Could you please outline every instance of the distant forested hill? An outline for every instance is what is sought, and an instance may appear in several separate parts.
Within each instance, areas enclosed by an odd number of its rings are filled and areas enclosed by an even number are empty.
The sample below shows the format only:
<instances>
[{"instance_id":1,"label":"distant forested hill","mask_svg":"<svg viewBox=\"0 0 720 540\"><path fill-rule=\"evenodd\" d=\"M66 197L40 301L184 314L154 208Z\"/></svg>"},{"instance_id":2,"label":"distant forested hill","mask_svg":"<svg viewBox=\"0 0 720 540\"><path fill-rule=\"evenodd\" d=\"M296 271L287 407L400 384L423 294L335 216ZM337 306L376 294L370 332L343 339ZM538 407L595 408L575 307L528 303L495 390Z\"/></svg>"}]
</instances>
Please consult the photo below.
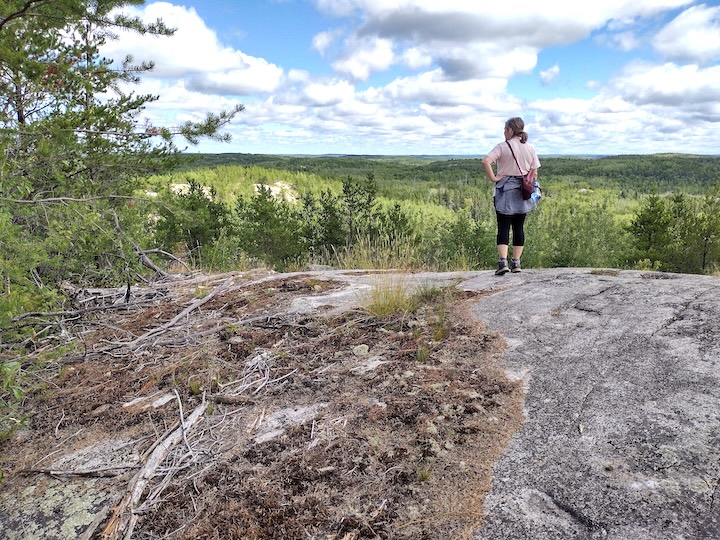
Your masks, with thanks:
<instances>
[{"instance_id":1,"label":"distant forested hill","mask_svg":"<svg viewBox=\"0 0 720 540\"><path fill-rule=\"evenodd\" d=\"M638 193L673 191L681 189L685 192L695 194L703 193L710 186L720 181L720 156L704 156L684 154L657 154L653 155L627 155L592 158L582 157L542 157L541 177L561 177L565 180L578 183L586 183L592 180L594 187L613 187ZM255 166L297 172L301 171L328 177L342 177L365 178L371 173L378 180L400 180L429 181L445 179L455 180L473 178L483 179L481 157L415 156L294 156L228 153L224 154L197 154L185 165L185 170L230 165Z\"/></svg>"}]
</instances>

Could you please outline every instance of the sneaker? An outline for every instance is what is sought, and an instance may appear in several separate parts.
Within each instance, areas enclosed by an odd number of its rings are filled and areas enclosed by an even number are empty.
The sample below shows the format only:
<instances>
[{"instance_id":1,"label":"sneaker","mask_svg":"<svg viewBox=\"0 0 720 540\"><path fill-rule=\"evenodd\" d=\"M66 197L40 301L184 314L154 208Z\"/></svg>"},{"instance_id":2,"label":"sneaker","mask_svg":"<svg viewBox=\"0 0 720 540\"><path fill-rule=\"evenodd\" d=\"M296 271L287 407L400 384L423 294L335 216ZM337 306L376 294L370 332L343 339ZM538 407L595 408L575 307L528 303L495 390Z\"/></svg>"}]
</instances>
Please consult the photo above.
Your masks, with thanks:
<instances>
[{"instance_id":1,"label":"sneaker","mask_svg":"<svg viewBox=\"0 0 720 540\"><path fill-rule=\"evenodd\" d=\"M510 271L513 273L517 273L521 272L521 265L519 260L517 260L513 259L512 261L511 259Z\"/></svg>"},{"instance_id":2,"label":"sneaker","mask_svg":"<svg viewBox=\"0 0 720 540\"><path fill-rule=\"evenodd\" d=\"M495 275L499 276L505 274L510 271L505 260L498 262L498 268L495 272Z\"/></svg>"}]
</instances>

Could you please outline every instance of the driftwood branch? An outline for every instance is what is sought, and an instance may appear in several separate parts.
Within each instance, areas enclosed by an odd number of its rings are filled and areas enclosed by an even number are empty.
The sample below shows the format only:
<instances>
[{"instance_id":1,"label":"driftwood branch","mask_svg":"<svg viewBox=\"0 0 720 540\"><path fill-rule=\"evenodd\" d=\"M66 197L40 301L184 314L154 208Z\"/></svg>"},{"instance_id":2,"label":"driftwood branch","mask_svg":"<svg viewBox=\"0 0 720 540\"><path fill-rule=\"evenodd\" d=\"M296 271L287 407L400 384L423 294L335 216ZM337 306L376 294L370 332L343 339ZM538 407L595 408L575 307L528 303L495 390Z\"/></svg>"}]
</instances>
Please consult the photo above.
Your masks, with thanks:
<instances>
[{"instance_id":1,"label":"driftwood branch","mask_svg":"<svg viewBox=\"0 0 720 540\"><path fill-rule=\"evenodd\" d=\"M154 328L132 341L127 343L115 343L115 345L125 347L131 350L135 349L143 342L150 338L155 337L172 327L179 321L186 317L191 312L205 304L215 296L223 292L229 287L231 280L226 280L224 283L215 289L208 295L194 302L171 320L161 326Z\"/></svg>"},{"instance_id":2,"label":"driftwood branch","mask_svg":"<svg viewBox=\"0 0 720 540\"><path fill-rule=\"evenodd\" d=\"M117 310L125 310L136 309L147 306L151 302L144 302L146 303L122 304L107 306L101 306L69 311L43 312L31 312L22 314L12 318L11 322L18 322L28 318L53 318L57 317L64 318L75 318L98 312L103 312Z\"/></svg>"},{"instance_id":3,"label":"driftwood branch","mask_svg":"<svg viewBox=\"0 0 720 540\"><path fill-rule=\"evenodd\" d=\"M102 540L117 540L121 538L130 539L138 518L134 511L138 507L148 483L171 449L184 440L186 431L192 428L202 417L207 407L208 403L204 400L180 425L166 438L156 446L142 467L132 479L120 503L116 506L108 523L101 535Z\"/></svg>"},{"instance_id":4,"label":"driftwood branch","mask_svg":"<svg viewBox=\"0 0 720 540\"><path fill-rule=\"evenodd\" d=\"M122 466L95 469L79 470L41 469L28 469L20 470L18 474L47 474L53 476L76 476L99 477L113 477L121 475L128 470L138 468L138 466L132 465Z\"/></svg>"}]
</instances>

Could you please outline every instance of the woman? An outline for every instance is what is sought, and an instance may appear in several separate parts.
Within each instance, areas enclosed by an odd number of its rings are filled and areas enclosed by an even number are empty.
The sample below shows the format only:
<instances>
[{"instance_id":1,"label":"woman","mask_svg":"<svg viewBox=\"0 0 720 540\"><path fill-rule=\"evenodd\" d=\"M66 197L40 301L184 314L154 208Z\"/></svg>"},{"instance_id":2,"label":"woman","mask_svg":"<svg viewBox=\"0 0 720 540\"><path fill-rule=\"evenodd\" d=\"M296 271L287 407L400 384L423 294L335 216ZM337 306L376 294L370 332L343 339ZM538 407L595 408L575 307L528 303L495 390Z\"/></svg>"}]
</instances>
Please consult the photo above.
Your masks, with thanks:
<instances>
[{"instance_id":1,"label":"woman","mask_svg":"<svg viewBox=\"0 0 720 540\"><path fill-rule=\"evenodd\" d=\"M494 199L497 221L497 234L498 268L494 274L503 275L509 272L521 272L521 258L524 246L524 225L526 214L537 206L533 199L524 200L522 196L522 176L532 169L536 178L540 162L532 145L527 144L528 136L524 129L524 121L516 116L506 121L504 132L505 142L497 145L483 158L482 163L484 171L489 180L495 183ZM513 244L510 268L507 260L510 229L512 227ZM497 162L497 175L492 169Z\"/></svg>"}]
</instances>

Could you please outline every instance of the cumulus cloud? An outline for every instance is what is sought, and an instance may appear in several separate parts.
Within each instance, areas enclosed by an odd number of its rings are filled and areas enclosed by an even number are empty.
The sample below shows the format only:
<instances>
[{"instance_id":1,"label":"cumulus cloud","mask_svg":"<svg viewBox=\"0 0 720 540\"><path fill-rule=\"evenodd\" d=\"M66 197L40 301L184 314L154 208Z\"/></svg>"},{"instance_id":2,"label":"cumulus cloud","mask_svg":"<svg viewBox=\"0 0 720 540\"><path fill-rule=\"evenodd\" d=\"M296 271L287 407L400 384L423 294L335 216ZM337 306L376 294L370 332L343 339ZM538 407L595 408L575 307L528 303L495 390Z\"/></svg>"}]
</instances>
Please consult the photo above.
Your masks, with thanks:
<instances>
[{"instance_id":1,"label":"cumulus cloud","mask_svg":"<svg viewBox=\"0 0 720 540\"><path fill-rule=\"evenodd\" d=\"M322 55L324 54L326 50L330 47L337 37L338 33L337 31L324 31L317 34L313 37L312 44L313 48L317 51Z\"/></svg>"},{"instance_id":2,"label":"cumulus cloud","mask_svg":"<svg viewBox=\"0 0 720 540\"><path fill-rule=\"evenodd\" d=\"M449 80L469 80L479 78L510 78L518 74L531 72L537 64L537 50L523 46L506 48L501 44L491 43L487 44L482 43L448 47L441 54L436 55L435 61L442 70L445 77Z\"/></svg>"},{"instance_id":3,"label":"cumulus cloud","mask_svg":"<svg viewBox=\"0 0 720 540\"><path fill-rule=\"evenodd\" d=\"M237 103L231 96L241 96L246 108L240 119L242 126L228 127L242 151L271 152L280 147L317 153L317 141L323 141L327 152L389 153L485 153L501 138L505 119L522 115L541 152L595 153L600 146L609 152L658 151L697 135L688 131L687 119L702 118L699 129L719 121L720 68L711 65L718 49L709 38L703 45L683 38L684 34L717 29L718 9L700 5L685 10L652 39L653 48L673 61L657 65L641 61L621 68L609 82L590 72L582 77L598 77L585 83L593 97L529 101L526 95L510 92L508 82L517 75L531 73L537 66L539 52L548 47L562 47L599 34L603 45L625 51L638 50L645 30L657 22L656 15L693 4L692 0L613 0L572 4L559 0L537 1L518 0L511 11L507 5L458 0L313 0L315 6L330 16L344 19L338 24L293 45L326 60L335 73L331 77L311 64L282 66L221 43L216 33L207 27L194 10L159 1L134 12L151 21L159 17L179 29L176 37L170 39L126 36L111 56L121 59L128 50L141 60L149 49L159 68L140 89L162 95L162 101L148 108L148 115L176 114L183 118ZM557 80L561 68L558 63L538 74L545 85ZM563 63L563 80L569 79L572 65ZM660 139L647 136L652 130L664 134Z\"/></svg>"},{"instance_id":4,"label":"cumulus cloud","mask_svg":"<svg viewBox=\"0 0 720 540\"><path fill-rule=\"evenodd\" d=\"M207 110L208 98L206 93L189 89L184 80L153 79L149 78L142 81L139 85L132 88L142 94L161 95L162 99L151 103L147 110L156 111L175 111L180 110L191 111L202 111ZM231 98L216 96L213 103L215 107L230 109L236 102ZM203 115L199 112L197 118Z\"/></svg>"},{"instance_id":5,"label":"cumulus cloud","mask_svg":"<svg viewBox=\"0 0 720 540\"><path fill-rule=\"evenodd\" d=\"M372 72L383 71L387 69L393 64L395 57L392 42L386 39L374 38L366 38L353 41L352 45L347 46L351 50L342 58L333 63L333 67L337 72L347 74L356 80L363 81L367 80Z\"/></svg>"},{"instance_id":6,"label":"cumulus cloud","mask_svg":"<svg viewBox=\"0 0 720 540\"><path fill-rule=\"evenodd\" d=\"M396 103L405 103L412 104L423 103L428 105L445 107L449 106L468 105L473 106L477 110L509 110L518 104L517 100L507 94L507 82L502 78L488 79L479 79L467 81L448 81L439 70L423 73L417 76L400 78L393 81L374 94Z\"/></svg>"},{"instance_id":7,"label":"cumulus cloud","mask_svg":"<svg viewBox=\"0 0 720 540\"><path fill-rule=\"evenodd\" d=\"M594 100L591 109L596 112L601 113L628 113L637 110L637 106L630 103L621 97L617 96L611 96L603 99Z\"/></svg>"},{"instance_id":8,"label":"cumulus cloud","mask_svg":"<svg viewBox=\"0 0 720 540\"><path fill-rule=\"evenodd\" d=\"M703 4L691 7L683 12L661 30L652 41L654 48L669 59L692 62L700 64L707 64L720 59L720 6L710 7Z\"/></svg>"},{"instance_id":9,"label":"cumulus cloud","mask_svg":"<svg viewBox=\"0 0 720 540\"><path fill-rule=\"evenodd\" d=\"M540 80L543 85L548 85L558 76L560 72L560 68L558 64L555 64L554 66L546 70L540 72Z\"/></svg>"},{"instance_id":10,"label":"cumulus cloud","mask_svg":"<svg viewBox=\"0 0 720 540\"><path fill-rule=\"evenodd\" d=\"M429 67L433 62L431 54L423 48L415 47L411 47L403 52L400 57L403 64L410 69L414 70Z\"/></svg>"},{"instance_id":11,"label":"cumulus cloud","mask_svg":"<svg viewBox=\"0 0 720 540\"><path fill-rule=\"evenodd\" d=\"M351 99L354 94L354 87L346 81L333 81L329 83L310 83L304 89L304 95L307 99L306 103L310 106L325 106L338 104L344 100Z\"/></svg>"},{"instance_id":12,"label":"cumulus cloud","mask_svg":"<svg viewBox=\"0 0 720 540\"><path fill-rule=\"evenodd\" d=\"M283 77L283 70L261 59L253 58L239 53L240 64L238 69L229 69L198 74L188 77L188 87L193 90L222 95L237 95L241 96L258 93L268 93L277 89Z\"/></svg>"},{"instance_id":13,"label":"cumulus cloud","mask_svg":"<svg viewBox=\"0 0 720 540\"><path fill-rule=\"evenodd\" d=\"M534 136L541 141L543 148L553 148L560 153L596 153L600 147L606 153L651 153L658 152L717 153L713 146L715 126L720 122L720 106L714 97L720 93L720 67L703 68L693 65L678 65L670 63L659 65L637 62L627 67L594 97L589 99L569 98L530 101L525 107L534 114ZM572 144L572 152L567 149L567 144Z\"/></svg>"},{"instance_id":14,"label":"cumulus cloud","mask_svg":"<svg viewBox=\"0 0 720 540\"><path fill-rule=\"evenodd\" d=\"M623 32L597 34L594 39L600 45L626 52L636 49L640 46L641 42L637 35L631 31L621 31Z\"/></svg>"},{"instance_id":15,"label":"cumulus cloud","mask_svg":"<svg viewBox=\"0 0 720 540\"><path fill-rule=\"evenodd\" d=\"M577 98L557 98L553 99L541 100L532 101L529 105L533 110L548 113L556 113L562 110L563 114L561 118L566 119L562 121L558 120L558 125L569 125L576 124L577 120L574 117L587 114L593 106L594 100L589 100Z\"/></svg>"},{"instance_id":16,"label":"cumulus cloud","mask_svg":"<svg viewBox=\"0 0 720 540\"><path fill-rule=\"evenodd\" d=\"M460 0L398 0L391 2L376 0L315 0L319 8L334 16L356 16L362 21L346 44L347 60L336 63L336 69L366 78L371 72L389 67L387 62L352 61L357 57L354 43L369 39L386 39L400 51L393 61L404 61L407 57L402 50L414 51L420 48L433 58L425 60L425 65L439 65L449 79L456 80L485 76L513 76L533 69L537 61L537 53L541 48L573 43L616 21L626 22L636 17L649 16L688 4L692 0L607 0L599 2L569 4L563 0L549 0L543 3L527 0L518 0L511 11L502 3L490 4ZM635 48L638 42L632 32L621 32L606 38L624 50Z\"/></svg>"},{"instance_id":17,"label":"cumulus cloud","mask_svg":"<svg viewBox=\"0 0 720 540\"><path fill-rule=\"evenodd\" d=\"M120 41L109 41L101 52L108 57L119 60L130 54L138 61L153 60L157 66L150 75L163 78L188 78L188 87L210 93L243 95L256 92L270 92L277 89L283 78L283 69L263 59L250 56L221 44L215 32L207 27L194 9L177 6L163 1L147 5L144 9L129 7L123 10L148 22L161 19L169 26L176 28L175 34L170 37L144 36L132 33L122 33Z\"/></svg>"},{"instance_id":18,"label":"cumulus cloud","mask_svg":"<svg viewBox=\"0 0 720 540\"><path fill-rule=\"evenodd\" d=\"M694 110L701 107L709 112L719 110L720 105L717 98L720 94L720 65L702 69L695 65L678 65L671 63L656 65L645 63L635 63L627 67L620 76L611 82L607 91L611 91L629 102L644 105L656 105L665 107L690 108Z\"/></svg>"},{"instance_id":19,"label":"cumulus cloud","mask_svg":"<svg viewBox=\"0 0 720 540\"><path fill-rule=\"evenodd\" d=\"M692 0L609 0L602 2L576 3L554 0L542 3L520 0L509 13L505 5L472 3L459 0L448 0L441 3L434 0L317 0L316 5L333 15L352 17L361 22L354 33L355 37L378 37L392 41L397 51L396 60L411 69L434 69L414 76L399 78L382 87L368 89L363 96L395 103L396 110L411 112L410 104L417 103L419 113L441 128L468 116L467 107L472 108L476 133L496 138L494 130L488 131L483 126L501 122L504 116L524 112L531 119L534 133L557 151L563 151L570 137L575 148L593 153L602 143L611 151L625 153L630 144L639 150L658 151L646 134L649 127L681 137L688 134L678 131L680 115L704 111L711 121L715 112L708 99L716 90L712 82L713 72L693 72L683 65L653 72L651 65L626 70L609 84L589 79L586 88L601 92L596 97L526 102L507 93L507 81L517 74L530 72L537 65L537 54L543 48L574 43L599 32L604 45L626 52L639 49L644 37L637 32L648 27L639 24L644 17L650 24L657 15L693 4ZM540 74L547 84L560 74L557 65ZM408 62L406 51L422 51L423 64ZM672 86L662 86L665 77L676 77ZM678 138L668 137L661 142L668 145L677 143ZM679 109L665 110L669 103L679 104ZM465 134L466 130L458 130L456 141ZM700 84L697 89L688 91L693 84Z\"/></svg>"},{"instance_id":20,"label":"cumulus cloud","mask_svg":"<svg viewBox=\"0 0 720 540\"><path fill-rule=\"evenodd\" d=\"M278 137L283 138L311 138L313 134L309 131L305 129L289 130L281 130L276 131L275 133Z\"/></svg>"}]
</instances>

